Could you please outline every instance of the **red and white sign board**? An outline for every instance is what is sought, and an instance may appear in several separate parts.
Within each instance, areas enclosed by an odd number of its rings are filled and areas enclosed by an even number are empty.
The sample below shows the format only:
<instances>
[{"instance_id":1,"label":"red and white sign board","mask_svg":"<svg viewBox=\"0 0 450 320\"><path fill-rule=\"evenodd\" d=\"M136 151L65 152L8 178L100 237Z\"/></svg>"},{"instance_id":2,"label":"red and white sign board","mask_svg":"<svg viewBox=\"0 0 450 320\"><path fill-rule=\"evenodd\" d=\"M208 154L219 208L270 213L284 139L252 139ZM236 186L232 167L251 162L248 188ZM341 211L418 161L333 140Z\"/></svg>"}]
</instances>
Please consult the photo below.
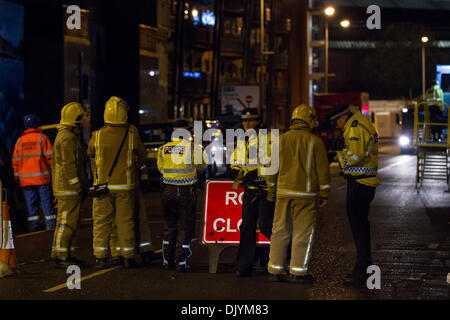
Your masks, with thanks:
<instances>
[{"instance_id":1,"label":"red and white sign board","mask_svg":"<svg viewBox=\"0 0 450 320\"><path fill-rule=\"evenodd\" d=\"M234 182L230 180L210 180L206 181L203 236L202 242L205 244L239 244L240 240L240 233L239 228L242 223L242 203L244 191L243 187L239 186L236 190L232 188ZM270 244L270 240L262 234L257 231L257 244Z\"/></svg>"}]
</instances>

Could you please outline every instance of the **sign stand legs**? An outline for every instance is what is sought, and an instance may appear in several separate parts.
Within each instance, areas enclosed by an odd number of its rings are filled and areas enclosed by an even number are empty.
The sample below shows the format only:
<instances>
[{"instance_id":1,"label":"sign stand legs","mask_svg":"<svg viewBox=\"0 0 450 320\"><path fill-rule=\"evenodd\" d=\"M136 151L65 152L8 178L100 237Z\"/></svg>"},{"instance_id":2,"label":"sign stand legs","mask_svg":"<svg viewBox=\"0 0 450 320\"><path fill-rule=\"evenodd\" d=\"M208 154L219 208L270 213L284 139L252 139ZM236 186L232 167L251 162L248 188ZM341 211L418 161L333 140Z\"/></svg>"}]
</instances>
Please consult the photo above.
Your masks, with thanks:
<instances>
[{"instance_id":1,"label":"sign stand legs","mask_svg":"<svg viewBox=\"0 0 450 320\"><path fill-rule=\"evenodd\" d=\"M209 244L208 246L209 260L209 273L217 273L217 272L219 261L220 256L224 249L229 248L227 247L231 247L234 245L224 244Z\"/></svg>"}]
</instances>

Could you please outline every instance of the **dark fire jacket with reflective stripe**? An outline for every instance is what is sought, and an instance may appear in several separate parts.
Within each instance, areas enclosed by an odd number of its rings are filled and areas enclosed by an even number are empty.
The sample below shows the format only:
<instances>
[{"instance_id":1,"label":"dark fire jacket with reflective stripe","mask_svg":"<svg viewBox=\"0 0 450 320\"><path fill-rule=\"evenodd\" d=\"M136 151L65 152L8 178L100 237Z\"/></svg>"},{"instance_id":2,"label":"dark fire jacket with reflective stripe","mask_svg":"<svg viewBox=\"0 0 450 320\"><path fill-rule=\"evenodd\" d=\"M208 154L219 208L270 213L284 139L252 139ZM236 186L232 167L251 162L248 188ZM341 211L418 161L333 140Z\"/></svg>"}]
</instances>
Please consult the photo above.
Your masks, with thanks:
<instances>
[{"instance_id":1,"label":"dark fire jacket with reflective stripe","mask_svg":"<svg viewBox=\"0 0 450 320\"><path fill-rule=\"evenodd\" d=\"M290 130L280 136L279 161L279 170L277 175L267 177L269 192L273 194L276 188L276 198L308 198L320 196L326 198L330 190L330 173L326 150L322 139L312 133L310 128L302 122L297 120L292 123Z\"/></svg>"},{"instance_id":2,"label":"dark fire jacket with reflective stripe","mask_svg":"<svg viewBox=\"0 0 450 320\"><path fill-rule=\"evenodd\" d=\"M54 143L53 152L52 170L53 184L53 191L55 196L60 197L78 197L83 185L86 186L87 180L85 166L87 158L80 141L79 135L73 131L71 127L60 125L58 128L58 133Z\"/></svg>"},{"instance_id":3,"label":"dark fire jacket with reflective stripe","mask_svg":"<svg viewBox=\"0 0 450 320\"><path fill-rule=\"evenodd\" d=\"M136 167L142 166L145 162L147 154L146 149L141 140L137 129L134 125L130 125L129 130L116 164L109 180L107 182L108 175L125 133L126 128L125 125L113 125L107 124L102 128L92 133L88 148L88 155L91 159L91 167L93 172L95 185L108 182L108 187L110 191L122 191L134 189L137 181L137 176Z\"/></svg>"},{"instance_id":4,"label":"dark fire jacket with reflective stripe","mask_svg":"<svg viewBox=\"0 0 450 320\"><path fill-rule=\"evenodd\" d=\"M17 141L14 150L12 161L15 178L19 180L21 186L43 185L51 183L52 144L46 135L42 133L41 129L30 128L24 131Z\"/></svg>"}]
</instances>

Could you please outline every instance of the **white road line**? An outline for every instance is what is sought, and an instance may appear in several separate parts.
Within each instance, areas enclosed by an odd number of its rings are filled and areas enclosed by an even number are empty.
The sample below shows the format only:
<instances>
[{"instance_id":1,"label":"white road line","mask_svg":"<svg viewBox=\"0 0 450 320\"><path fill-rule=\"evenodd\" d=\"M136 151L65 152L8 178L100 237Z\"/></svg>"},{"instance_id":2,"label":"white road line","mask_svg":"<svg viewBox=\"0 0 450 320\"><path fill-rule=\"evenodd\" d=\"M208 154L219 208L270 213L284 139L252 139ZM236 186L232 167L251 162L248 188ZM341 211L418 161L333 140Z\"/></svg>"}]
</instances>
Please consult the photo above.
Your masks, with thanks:
<instances>
[{"instance_id":1,"label":"white road line","mask_svg":"<svg viewBox=\"0 0 450 320\"><path fill-rule=\"evenodd\" d=\"M93 273L81 278L78 282L77 280L76 283L95 277L109 272L117 269L121 267L114 267L112 268L106 269ZM63 289L67 287L67 285L68 284L64 283L51 288L47 289L41 292L43 292L48 293L57 291ZM190 241L193 242L200 240L197 238L195 238ZM162 249L161 249L154 251L157 253L161 253L162 251Z\"/></svg>"},{"instance_id":2,"label":"white road line","mask_svg":"<svg viewBox=\"0 0 450 320\"><path fill-rule=\"evenodd\" d=\"M112 267L114 268L105 269L88 275L76 281L76 283L78 283L85 280L110 272L119 268L121 267ZM67 283L63 283L65 284L58 285L54 287L47 289L41 292L47 293L54 292L63 289L67 287Z\"/></svg>"}]
</instances>

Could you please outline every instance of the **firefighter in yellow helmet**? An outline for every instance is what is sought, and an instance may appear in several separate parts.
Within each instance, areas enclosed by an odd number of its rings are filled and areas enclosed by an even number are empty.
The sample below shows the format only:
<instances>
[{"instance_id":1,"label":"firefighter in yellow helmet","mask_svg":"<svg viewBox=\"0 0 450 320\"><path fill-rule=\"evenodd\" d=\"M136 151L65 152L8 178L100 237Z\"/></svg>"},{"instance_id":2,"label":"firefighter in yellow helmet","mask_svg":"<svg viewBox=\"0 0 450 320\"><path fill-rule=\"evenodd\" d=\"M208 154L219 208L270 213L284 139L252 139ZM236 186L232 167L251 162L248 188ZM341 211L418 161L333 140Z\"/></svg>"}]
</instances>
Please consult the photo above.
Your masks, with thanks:
<instances>
[{"instance_id":1,"label":"firefighter in yellow helmet","mask_svg":"<svg viewBox=\"0 0 450 320\"><path fill-rule=\"evenodd\" d=\"M331 111L334 114L329 114L329 119L337 121L337 127L343 130L344 143L345 145L344 150L333 153L328 157L334 161L338 161L343 174L347 181L347 214L352 232L357 251L357 258L353 272L347 275L343 282L347 284L365 284L367 277L367 267L372 264L371 251L370 224L368 218L371 203L375 195L375 190L379 183L377 176L378 162L378 135L370 120L363 116L357 107L346 105Z\"/></svg>"},{"instance_id":2,"label":"firefighter in yellow helmet","mask_svg":"<svg viewBox=\"0 0 450 320\"><path fill-rule=\"evenodd\" d=\"M242 183L245 191L244 191L242 207L242 223L240 227L240 239L237 260L236 277L250 277L255 258L259 259L259 267L266 269L269 256L269 246L256 246L256 231L258 226L261 233L269 239L271 238L272 226L274 210L274 201L267 201L267 185L265 177L261 174L262 165L257 151L264 133L258 130L263 129L258 112L256 108L250 108L244 110L241 117L245 135L243 138L248 138L247 141L238 142L230 160L231 178ZM268 132L266 136L268 154L270 150L270 135Z\"/></svg>"},{"instance_id":3,"label":"firefighter in yellow helmet","mask_svg":"<svg viewBox=\"0 0 450 320\"><path fill-rule=\"evenodd\" d=\"M310 131L318 125L314 108L303 104L295 108L292 116L290 130L280 137L279 154L279 167L278 174L268 178L269 186L269 197L276 195L276 202L270 249L268 270L272 277L272 281L281 281L281 274L286 274L287 267L286 263L287 253L290 243L292 243L289 271L291 282L311 283L315 280L312 275L308 273L308 264L310 258L316 220L316 205L323 207L327 204L328 194L330 190L330 180L329 165L326 150L321 139Z\"/></svg>"},{"instance_id":4,"label":"firefighter in yellow helmet","mask_svg":"<svg viewBox=\"0 0 450 320\"><path fill-rule=\"evenodd\" d=\"M93 240L94 254L96 258L96 268L102 269L108 266L111 251L110 242L114 221L117 227L118 244L125 268L131 268L136 265L135 256L135 225L134 221L135 207L134 191L137 182L136 161L138 168L145 163L146 149L141 141L136 127L127 123L127 114L128 106L124 100L113 96L106 102L104 114L105 127L93 132L88 148L88 155L91 159L91 164L94 180L94 185L101 185L106 183L108 192L93 198Z\"/></svg>"},{"instance_id":5,"label":"firefighter in yellow helmet","mask_svg":"<svg viewBox=\"0 0 450 320\"><path fill-rule=\"evenodd\" d=\"M163 189L162 200L165 222L165 232L162 245L163 251L163 266L167 269L172 270L176 268L179 272L189 271L189 266L186 261L192 254L190 243L194 235L195 229L195 212L197 197L197 170L204 169L207 159L202 147L191 142L191 138L188 121L180 119L174 122L174 131L172 135L172 141L165 144L158 149L157 166L162 175ZM176 249L177 239L182 247L177 253Z\"/></svg>"},{"instance_id":6,"label":"firefighter in yellow helmet","mask_svg":"<svg viewBox=\"0 0 450 320\"><path fill-rule=\"evenodd\" d=\"M85 150L80 141L81 130L84 123L85 111L83 107L77 102L71 102L64 106L61 112L61 119L53 149L52 173L53 181L53 193L57 200L57 223L53 238L51 256L59 267L65 267L75 264L82 266L83 262L73 257L73 240L79 225L79 216L81 203L86 194L87 188L87 180L85 163L87 159Z\"/></svg>"}]
</instances>

